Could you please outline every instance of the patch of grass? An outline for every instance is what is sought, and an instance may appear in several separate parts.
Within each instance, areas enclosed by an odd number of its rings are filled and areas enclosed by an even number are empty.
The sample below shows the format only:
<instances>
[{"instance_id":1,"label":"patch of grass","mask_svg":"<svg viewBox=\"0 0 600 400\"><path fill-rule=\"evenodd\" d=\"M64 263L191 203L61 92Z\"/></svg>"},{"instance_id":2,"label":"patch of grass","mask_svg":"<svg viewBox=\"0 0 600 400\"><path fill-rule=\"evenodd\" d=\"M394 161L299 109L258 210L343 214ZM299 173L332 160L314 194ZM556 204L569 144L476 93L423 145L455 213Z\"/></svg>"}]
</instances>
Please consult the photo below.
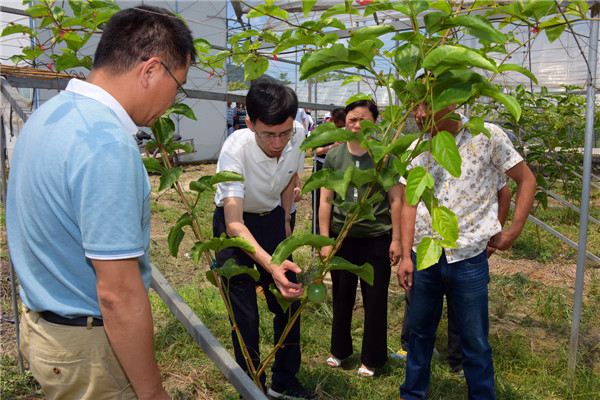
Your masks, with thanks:
<instances>
[{"instance_id":1,"label":"patch of grass","mask_svg":"<svg viewBox=\"0 0 600 400\"><path fill-rule=\"evenodd\" d=\"M0 360L2 371L0 382L0 399L30 399L43 397L43 394L39 385L27 369L24 374L20 374L16 358L8 355L2 355Z\"/></svg>"}]
</instances>

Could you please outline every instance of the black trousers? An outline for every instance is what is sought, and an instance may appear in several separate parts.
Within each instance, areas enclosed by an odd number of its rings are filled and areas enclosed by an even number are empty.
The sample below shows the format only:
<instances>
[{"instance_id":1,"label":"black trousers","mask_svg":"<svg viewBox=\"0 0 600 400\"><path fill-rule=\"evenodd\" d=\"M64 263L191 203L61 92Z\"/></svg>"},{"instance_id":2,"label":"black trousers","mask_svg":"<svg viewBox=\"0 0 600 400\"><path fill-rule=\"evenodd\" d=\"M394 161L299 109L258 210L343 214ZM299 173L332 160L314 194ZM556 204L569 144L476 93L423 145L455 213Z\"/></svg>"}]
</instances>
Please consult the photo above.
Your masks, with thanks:
<instances>
[{"instance_id":1,"label":"black trousers","mask_svg":"<svg viewBox=\"0 0 600 400\"><path fill-rule=\"evenodd\" d=\"M260 329L259 325L260 321L258 310L256 289L258 285L262 286L269 310L274 314L273 319L274 345L278 342L288 321L299 306L299 302L293 303L285 313L278 303L275 297L269 290L269 286L273 281L272 276L262 266L255 264L254 260L236 246L222 251L217 255L217 267L222 266L229 258L234 258L239 265L244 265L258 270L261 278L257 282L247 274L237 275L224 283L228 286L234 317L253 362L256 368L260 360L259 335ZM281 387L291 387L296 381L296 375L299 370L301 360L300 347L300 319L298 319L291 329L284 342L284 346L277 351L272 368L272 382ZM264 250L271 254L280 242L285 239L284 211L280 206L266 215L243 213L244 223ZM213 218L213 233L216 238L226 231L223 208L216 207ZM242 351L235 332L231 332L236 360L243 370L248 371ZM297 282L295 273L289 271L285 274L290 281ZM264 373L260 378L261 384L265 387L266 378Z\"/></svg>"},{"instance_id":2,"label":"black trousers","mask_svg":"<svg viewBox=\"0 0 600 400\"><path fill-rule=\"evenodd\" d=\"M320 234L319 223L319 218L320 194L320 188L312 191L313 218L312 220L314 233L316 234ZM313 172L320 171L323 167L323 163L317 160L314 165Z\"/></svg>"},{"instance_id":3,"label":"black trousers","mask_svg":"<svg viewBox=\"0 0 600 400\"><path fill-rule=\"evenodd\" d=\"M456 372L463 370L462 361L462 353L457 319L451 302L446 301L448 314L448 335L447 360L452 369ZM410 330L408 327L408 315L410 304L410 291L405 291L405 307L401 335L401 343L402 349L407 350L410 334Z\"/></svg>"},{"instance_id":4,"label":"black trousers","mask_svg":"<svg viewBox=\"0 0 600 400\"><path fill-rule=\"evenodd\" d=\"M374 267L373 287L361 279L360 284L365 315L364 320L361 361L366 367L375 368L384 365L388 358L387 339L387 320L388 292L391 270L389 255L389 248L391 240L391 234L372 238L345 238L337 255L357 265L361 265L367 262ZM352 315L355 302L358 276L350 272L341 270L331 270L333 306L333 319L331 337L331 354L340 359L345 359L353 353L351 330Z\"/></svg>"}]
</instances>

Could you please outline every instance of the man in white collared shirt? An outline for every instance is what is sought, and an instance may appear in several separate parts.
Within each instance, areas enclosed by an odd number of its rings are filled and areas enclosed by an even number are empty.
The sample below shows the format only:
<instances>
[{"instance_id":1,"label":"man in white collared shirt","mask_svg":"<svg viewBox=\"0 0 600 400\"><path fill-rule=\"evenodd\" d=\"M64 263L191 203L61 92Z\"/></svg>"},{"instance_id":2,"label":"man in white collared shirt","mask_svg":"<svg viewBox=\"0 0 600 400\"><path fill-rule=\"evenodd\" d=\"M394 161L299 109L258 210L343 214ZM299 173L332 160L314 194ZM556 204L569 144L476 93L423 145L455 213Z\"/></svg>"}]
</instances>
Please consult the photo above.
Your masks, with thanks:
<instances>
[{"instance_id":1,"label":"man in white collared shirt","mask_svg":"<svg viewBox=\"0 0 600 400\"><path fill-rule=\"evenodd\" d=\"M149 260L150 214L150 183L133 136L139 126L150 126L172 105L196 53L190 31L180 19L163 8L143 6L117 12L105 26L94 59L94 66L86 82L71 80L67 89L47 102L32 114L20 134L14 151L8 190L6 221L9 248L20 283L20 292L24 307L21 325L21 349L47 398L88 399L114 398L127 399L170 399L161 383L160 372L155 359L151 309L147 294L151 272Z\"/></svg>"},{"instance_id":2,"label":"man in white collared shirt","mask_svg":"<svg viewBox=\"0 0 600 400\"><path fill-rule=\"evenodd\" d=\"M269 289L270 284L274 284L285 298L295 298L303 294L302 286L296 282L296 274L302 270L290 260L286 260L279 266L271 263L271 255L280 242L290 235L290 208L297 174L303 170L304 153L298 150L305 135L303 127L294 120L297 110L297 96L291 89L272 80L260 79L253 82L246 99L248 117L246 121L248 128L236 131L225 141L217 163L217 171L229 171L241 174L245 180L218 184L215 199L216 207L213 219L213 234L217 237L224 233L229 237L240 236L249 241L255 249L255 253L245 252L238 248L227 248L217 255L217 267L221 266L229 259L234 259L237 264L257 269L260 274L259 283L262 287L270 310L274 315L273 326L275 343L279 339L290 317L299 305L296 301L285 313ZM259 337L259 320L256 293L256 282L248 274L241 274L230 279L228 283L229 293L236 322L251 358L256 367L260 360ZM314 398L315 394L305 389L296 377L300 364L300 319L293 325L284 342L284 346L278 349L272 369L272 383L267 393L273 398ZM248 369L235 332L233 342L237 362L242 368ZM264 388L266 379L264 374L259 378Z\"/></svg>"}]
</instances>

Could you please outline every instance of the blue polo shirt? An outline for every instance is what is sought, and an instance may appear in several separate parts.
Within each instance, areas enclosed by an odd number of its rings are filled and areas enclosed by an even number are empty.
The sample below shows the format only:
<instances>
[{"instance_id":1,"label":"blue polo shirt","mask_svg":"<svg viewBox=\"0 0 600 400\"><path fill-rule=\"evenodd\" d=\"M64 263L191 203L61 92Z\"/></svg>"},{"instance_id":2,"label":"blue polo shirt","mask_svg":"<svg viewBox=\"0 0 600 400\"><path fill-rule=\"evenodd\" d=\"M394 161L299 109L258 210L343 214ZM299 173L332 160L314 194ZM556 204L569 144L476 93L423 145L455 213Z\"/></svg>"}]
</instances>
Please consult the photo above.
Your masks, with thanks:
<instances>
[{"instance_id":1,"label":"blue polo shirt","mask_svg":"<svg viewBox=\"0 0 600 400\"><path fill-rule=\"evenodd\" d=\"M6 221L9 250L19 280L21 300L33 311L48 310L67 317L86 315L101 317L96 290L96 278L91 259L108 260L138 258L142 277L147 288L150 281L149 248L150 226L150 183L132 134L138 129L114 98L97 86L72 80L67 89L48 101L31 116L20 133L13 154L9 179L6 209Z\"/></svg>"}]
</instances>

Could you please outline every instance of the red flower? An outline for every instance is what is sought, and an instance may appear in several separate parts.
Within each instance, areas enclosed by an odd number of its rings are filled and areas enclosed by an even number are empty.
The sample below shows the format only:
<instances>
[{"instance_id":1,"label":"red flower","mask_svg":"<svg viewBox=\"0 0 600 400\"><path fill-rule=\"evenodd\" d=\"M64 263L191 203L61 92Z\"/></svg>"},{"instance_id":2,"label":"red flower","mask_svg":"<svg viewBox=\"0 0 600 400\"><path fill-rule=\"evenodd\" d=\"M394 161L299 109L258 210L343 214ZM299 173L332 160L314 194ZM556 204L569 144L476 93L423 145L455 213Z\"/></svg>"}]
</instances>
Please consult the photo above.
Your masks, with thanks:
<instances>
[{"instance_id":1,"label":"red flower","mask_svg":"<svg viewBox=\"0 0 600 400\"><path fill-rule=\"evenodd\" d=\"M65 31L61 30L59 34L59 35L62 39L64 37Z\"/></svg>"},{"instance_id":2,"label":"red flower","mask_svg":"<svg viewBox=\"0 0 600 400\"><path fill-rule=\"evenodd\" d=\"M277 55L275 54L273 54L273 57L276 62L277 60Z\"/></svg>"},{"instance_id":3,"label":"red flower","mask_svg":"<svg viewBox=\"0 0 600 400\"><path fill-rule=\"evenodd\" d=\"M539 30L537 26L535 28L534 27L532 31L534 34L538 33Z\"/></svg>"},{"instance_id":4,"label":"red flower","mask_svg":"<svg viewBox=\"0 0 600 400\"><path fill-rule=\"evenodd\" d=\"M48 63L48 67L51 72L53 69L53 63Z\"/></svg>"},{"instance_id":5,"label":"red flower","mask_svg":"<svg viewBox=\"0 0 600 400\"><path fill-rule=\"evenodd\" d=\"M356 0L356 3L360 4L358 5L362 5L364 6L369 4L374 0Z\"/></svg>"},{"instance_id":6,"label":"red flower","mask_svg":"<svg viewBox=\"0 0 600 400\"><path fill-rule=\"evenodd\" d=\"M214 73L214 71L211 71L209 76L208 79L210 80L212 77Z\"/></svg>"},{"instance_id":7,"label":"red flower","mask_svg":"<svg viewBox=\"0 0 600 400\"><path fill-rule=\"evenodd\" d=\"M45 50L45 46L44 48L43 44L39 44L39 48L42 50Z\"/></svg>"}]
</instances>

